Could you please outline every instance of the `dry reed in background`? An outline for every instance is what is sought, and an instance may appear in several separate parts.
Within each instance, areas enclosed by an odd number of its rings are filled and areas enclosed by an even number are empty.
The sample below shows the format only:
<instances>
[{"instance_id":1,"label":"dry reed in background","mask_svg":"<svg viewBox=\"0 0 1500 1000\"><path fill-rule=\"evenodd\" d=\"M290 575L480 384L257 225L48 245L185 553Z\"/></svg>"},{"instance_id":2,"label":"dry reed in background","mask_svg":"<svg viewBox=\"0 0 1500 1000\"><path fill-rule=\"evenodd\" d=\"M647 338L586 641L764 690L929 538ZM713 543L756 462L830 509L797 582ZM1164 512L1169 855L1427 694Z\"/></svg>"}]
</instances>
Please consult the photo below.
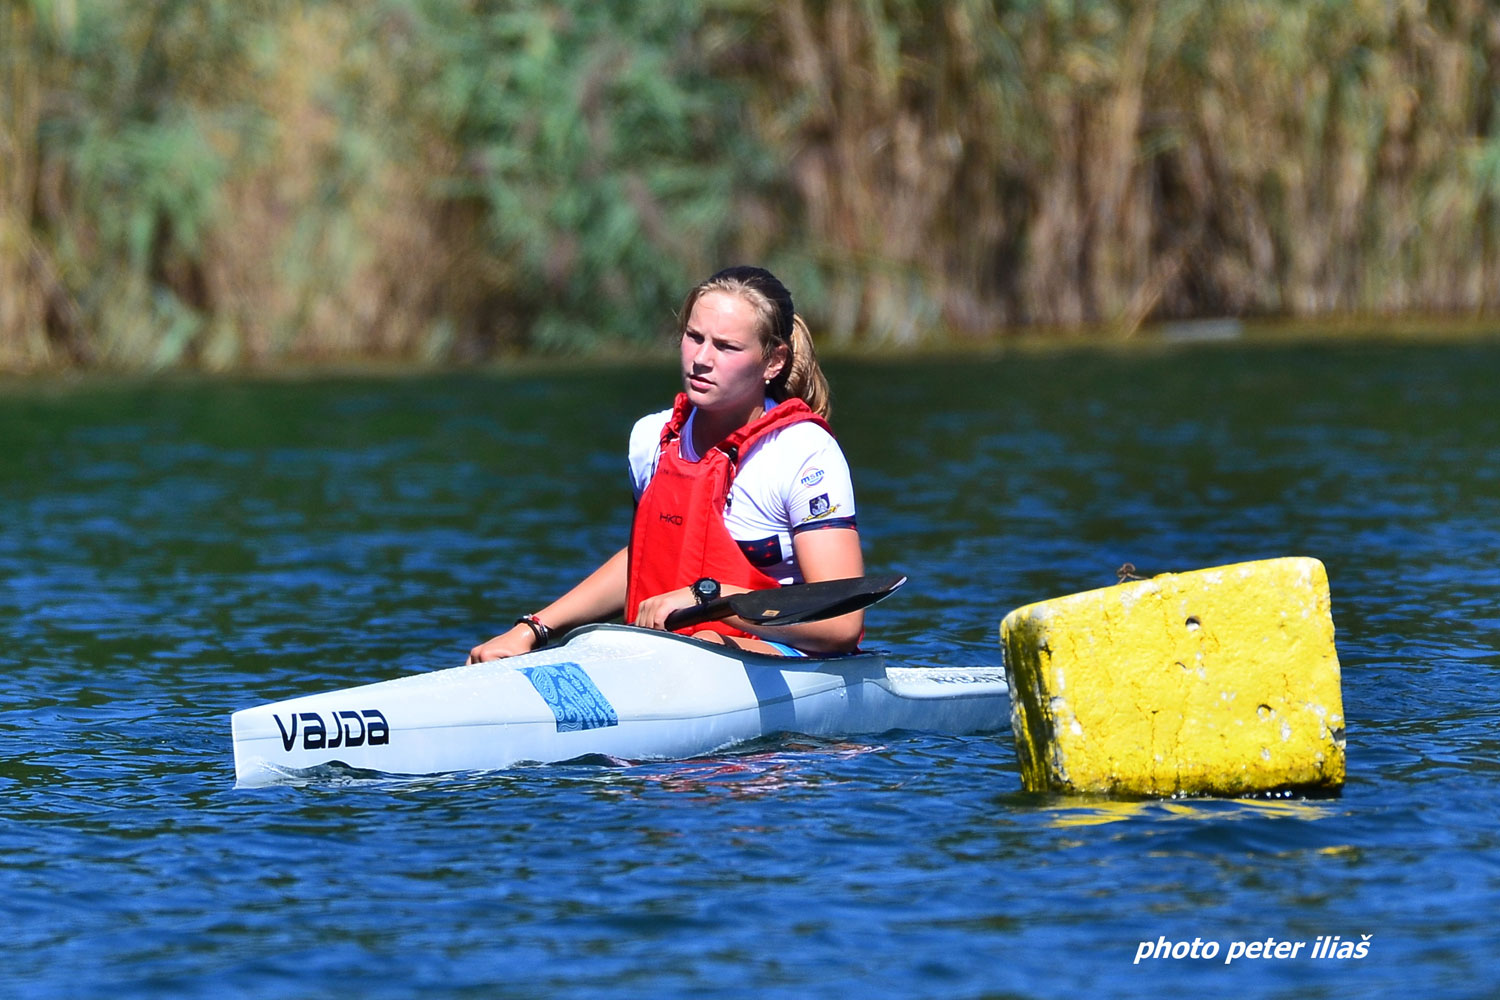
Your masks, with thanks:
<instances>
[{"instance_id":1,"label":"dry reed in background","mask_svg":"<svg viewBox=\"0 0 1500 1000\"><path fill-rule=\"evenodd\" d=\"M503 4L430 0L144 3L126 8L10 0L0 16L0 369L77 366L227 368L350 358L469 361L523 349L582 351L654 342L684 285L729 260L762 260L784 272L820 337L835 344L914 343L947 336L987 338L1018 329L1092 328L1128 335L1149 320L1212 316L1483 315L1500 306L1500 107L1500 11L1479 0L1248 0L1233 4L1151 0L682 2L617 7L574 0Z\"/></svg>"}]
</instances>

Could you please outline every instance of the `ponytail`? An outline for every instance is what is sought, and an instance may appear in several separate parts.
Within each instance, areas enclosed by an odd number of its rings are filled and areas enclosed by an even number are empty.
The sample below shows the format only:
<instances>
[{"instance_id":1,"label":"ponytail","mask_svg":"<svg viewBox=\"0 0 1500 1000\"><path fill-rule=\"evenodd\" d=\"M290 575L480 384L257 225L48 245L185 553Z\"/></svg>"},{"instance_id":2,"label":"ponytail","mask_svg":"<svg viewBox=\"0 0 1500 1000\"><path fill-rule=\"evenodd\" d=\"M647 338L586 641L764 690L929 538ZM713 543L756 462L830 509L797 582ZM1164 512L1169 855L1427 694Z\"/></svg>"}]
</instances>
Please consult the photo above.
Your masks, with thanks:
<instances>
[{"instance_id":1,"label":"ponytail","mask_svg":"<svg viewBox=\"0 0 1500 1000\"><path fill-rule=\"evenodd\" d=\"M789 346L790 355L788 363L769 386L771 397L779 402L791 398L800 398L818 415L827 421L831 413L831 395L829 385L818 361L810 331L800 314L795 314Z\"/></svg>"}]
</instances>

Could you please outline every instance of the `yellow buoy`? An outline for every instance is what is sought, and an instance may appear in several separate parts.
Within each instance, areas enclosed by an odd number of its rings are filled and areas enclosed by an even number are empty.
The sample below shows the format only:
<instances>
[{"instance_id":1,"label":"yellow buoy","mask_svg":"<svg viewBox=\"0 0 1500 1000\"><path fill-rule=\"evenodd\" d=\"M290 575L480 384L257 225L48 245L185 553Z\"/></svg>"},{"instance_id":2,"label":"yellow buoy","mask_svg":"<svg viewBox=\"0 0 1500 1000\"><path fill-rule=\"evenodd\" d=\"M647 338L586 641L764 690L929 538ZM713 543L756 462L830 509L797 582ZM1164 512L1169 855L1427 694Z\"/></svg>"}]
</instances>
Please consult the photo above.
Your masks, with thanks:
<instances>
[{"instance_id":1,"label":"yellow buoy","mask_svg":"<svg viewBox=\"0 0 1500 1000\"><path fill-rule=\"evenodd\" d=\"M1344 718L1328 581L1323 563L1313 558L1287 557L1159 576L1033 604L1012 611L1001 623L1000 636L1012 699L1012 721L1026 790L1151 796L1188 795L1235 796L1284 790L1329 791L1341 788L1345 777Z\"/></svg>"}]
</instances>

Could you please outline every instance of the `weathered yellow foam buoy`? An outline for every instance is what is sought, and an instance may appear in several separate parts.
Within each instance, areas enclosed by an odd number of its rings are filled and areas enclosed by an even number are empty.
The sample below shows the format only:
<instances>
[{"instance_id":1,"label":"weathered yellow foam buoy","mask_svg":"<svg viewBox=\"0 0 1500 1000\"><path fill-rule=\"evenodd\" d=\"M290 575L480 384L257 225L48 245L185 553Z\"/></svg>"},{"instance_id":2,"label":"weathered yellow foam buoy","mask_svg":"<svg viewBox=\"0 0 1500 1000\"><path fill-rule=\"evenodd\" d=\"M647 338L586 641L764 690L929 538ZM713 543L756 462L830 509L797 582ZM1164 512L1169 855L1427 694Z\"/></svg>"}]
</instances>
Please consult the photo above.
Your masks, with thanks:
<instances>
[{"instance_id":1,"label":"weathered yellow foam buoy","mask_svg":"<svg viewBox=\"0 0 1500 1000\"><path fill-rule=\"evenodd\" d=\"M1189 795L1235 796L1284 790L1333 792L1345 779L1344 720L1329 589L1324 564L1313 558L1287 557L1159 576L1033 604L1012 611L1001 623L1000 636L1012 699L1012 721L1026 790L1152 796Z\"/></svg>"}]
</instances>

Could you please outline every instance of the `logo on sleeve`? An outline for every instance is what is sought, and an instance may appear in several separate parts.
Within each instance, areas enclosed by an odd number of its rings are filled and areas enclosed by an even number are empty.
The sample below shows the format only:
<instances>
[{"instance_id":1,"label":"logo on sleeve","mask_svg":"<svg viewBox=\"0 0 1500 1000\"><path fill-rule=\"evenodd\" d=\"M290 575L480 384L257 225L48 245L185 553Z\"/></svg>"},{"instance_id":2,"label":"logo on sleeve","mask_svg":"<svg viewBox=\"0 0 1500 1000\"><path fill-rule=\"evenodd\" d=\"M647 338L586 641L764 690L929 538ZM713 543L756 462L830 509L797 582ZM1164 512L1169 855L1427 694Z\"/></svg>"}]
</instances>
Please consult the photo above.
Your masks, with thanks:
<instances>
[{"instance_id":1,"label":"logo on sleeve","mask_svg":"<svg viewBox=\"0 0 1500 1000\"><path fill-rule=\"evenodd\" d=\"M831 503L828 493L813 498L810 502L808 515L798 522L798 526L808 524L815 521L824 521L830 524L839 523L838 519L831 517L841 509L839 505ZM852 517L850 521L852 527Z\"/></svg>"},{"instance_id":2,"label":"logo on sleeve","mask_svg":"<svg viewBox=\"0 0 1500 1000\"><path fill-rule=\"evenodd\" d=\"M823 470L818 468L814 468L806 472L800 479L801 484L806 487L814 487L821 482L825 474Z\"/></svg>"}]
</instances>

